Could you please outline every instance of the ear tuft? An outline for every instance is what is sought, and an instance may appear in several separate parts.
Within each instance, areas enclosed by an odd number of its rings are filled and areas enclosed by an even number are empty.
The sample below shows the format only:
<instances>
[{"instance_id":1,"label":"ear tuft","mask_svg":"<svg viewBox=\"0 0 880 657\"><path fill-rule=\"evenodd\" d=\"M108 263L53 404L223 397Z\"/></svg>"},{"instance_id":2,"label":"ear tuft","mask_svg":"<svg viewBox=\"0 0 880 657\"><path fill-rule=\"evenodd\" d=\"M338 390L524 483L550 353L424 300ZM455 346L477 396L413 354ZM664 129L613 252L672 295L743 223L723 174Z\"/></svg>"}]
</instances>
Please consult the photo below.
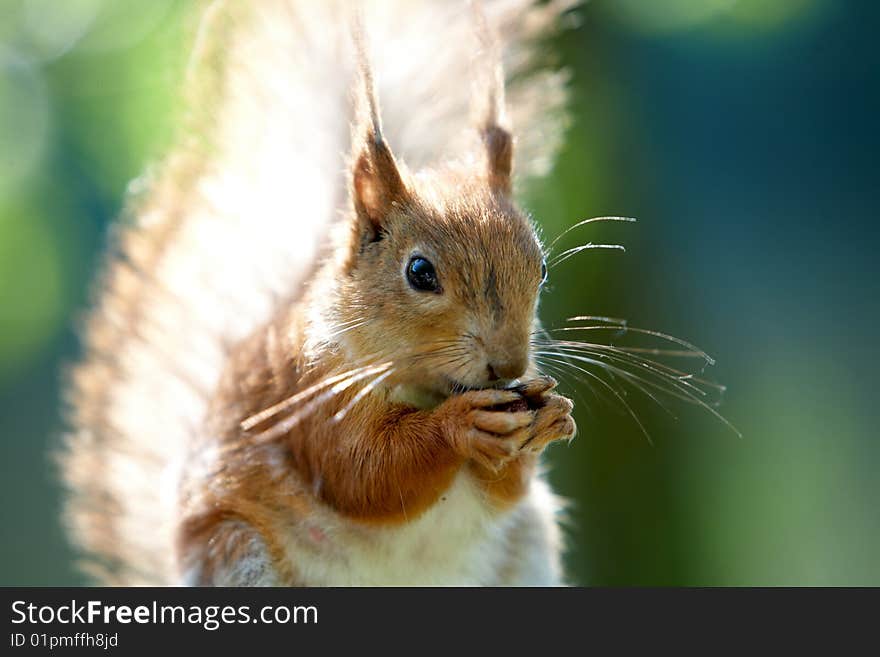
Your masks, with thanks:
<instances>
[{"instance_id":1,"label":"ear tuft","mask_svg":"<svg viewBox=\"0 0 880 657\"><path fill-rule=\"evenodd\" d=\"M490 188L508 196L512 190L513 140L511 133L504 128L496 124L486 126L483 133L487 159L487 173Z\"/></svg>"},{"instance_id":2,"label":"ear tuft","mask_svg":"<svg viewBox=\"0 0 880 657\"><path fill-rule=\"evenodd\" d=\"M474 113L477 119L486 154L486 176L491 190L508 196L512 189L513 141L506 117L505 88L501 49L497 34L488 21L480 2L474 2L472 6L474 13L477 40L479 45L478 60L482 63L475 87L479 92L474 95Z\"/></svg>"},{"instance_id":3,"label":"ear tuft","mask_svg":"<svg viewBox=\"0 0 880 657\"><path fill-rule=\"evenodd\" d=\"M353 172L353 193L355 209L365 228L372 233L369 239L374 240L381 231L393 206L404 202L406 197L406 189L392 153L384 141L377 140L370 135L366 139L355 162Z\"/></svg>"},{"instance_id":4,"label":"ear tuft","mask_svg":"<svg viewBox=\"0 0 880 657\"><path fill-rule=\"evenodd\" d=\"M407 191L391 149L384 140L378 102L372 72L367 54L366 40L361 23L357 21L353 26L353 37L356 50L358 67L358 84L355 92L357 117L353 134L354 140L353 150L355 157L352 173L352 195L358 219L358 227L370 241L375 241L380 235L390 212L395 204L403 204L407 197Z\"/></svg>"}]
</instances>

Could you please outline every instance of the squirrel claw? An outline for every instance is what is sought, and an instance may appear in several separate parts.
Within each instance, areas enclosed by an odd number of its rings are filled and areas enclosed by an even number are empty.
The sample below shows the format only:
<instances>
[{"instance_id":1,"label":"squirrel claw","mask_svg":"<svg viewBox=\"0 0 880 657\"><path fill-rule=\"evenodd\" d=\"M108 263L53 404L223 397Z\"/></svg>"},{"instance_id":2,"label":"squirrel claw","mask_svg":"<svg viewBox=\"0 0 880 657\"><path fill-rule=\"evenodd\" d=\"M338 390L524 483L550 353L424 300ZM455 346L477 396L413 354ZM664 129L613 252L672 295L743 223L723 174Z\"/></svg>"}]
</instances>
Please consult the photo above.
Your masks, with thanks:
<instances>
[{"instance_id":1,"label":"squirrel claw","mask_svg":"<svg viewBox=\"0 0 880 657\"><path fill-rule=\"evenodd\" d=\"M544 397L545 405L536 411L536 418L532 428L532 434L527 442L522 447L523 451L534 453L540 453L552 442L564 439L569 441L573 438L576 431L576 425L571 415L573 405L570 400L556 393L551 393Z\"/></svg>"},{"instance_id":2,"label":"squirrel claw","mask_svg":"<svg viewBox=\"0 0 880 657\"><path fill-rule=\"evenodd\" d=\"M502 437L488 432L473 429L468 432L469 457L490 471L497 472L507 462L516 457L520 444L528 440L529 436L528 430L519 430L509 437L507 436Z\"/></svg>"},{"instance_id":3,"label":"squirrel claw","mask_svg":"<svg viewBox=\"0 0 880 657\"><path fill-rule=\"evenodd\" d=\"M557 381L552 377L544 375L527 380L512 388L525 397L530 398L539 396L554 389L557 385Z\"/></svg>"}]
</instances>

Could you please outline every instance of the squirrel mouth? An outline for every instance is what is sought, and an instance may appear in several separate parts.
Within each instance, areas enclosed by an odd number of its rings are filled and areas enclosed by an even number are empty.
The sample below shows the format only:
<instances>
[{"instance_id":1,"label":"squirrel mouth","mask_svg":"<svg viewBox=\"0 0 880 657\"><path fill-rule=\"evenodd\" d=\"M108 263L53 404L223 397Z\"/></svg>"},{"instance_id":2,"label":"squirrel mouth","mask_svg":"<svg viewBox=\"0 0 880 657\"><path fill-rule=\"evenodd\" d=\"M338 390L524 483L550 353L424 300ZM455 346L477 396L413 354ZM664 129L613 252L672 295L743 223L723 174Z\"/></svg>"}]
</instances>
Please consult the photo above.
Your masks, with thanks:
<instances>
[{"instance_id":1,"label":"squirrel mouth","mask_svg":"<svg viewBox=\"0 0 880 657\"><path fill-rule=\"evenodd\" d=\"M519 380L500 380L488 382L484 385L474 386L465 384L449 377L445 377L447 388L447 396L451 396L477 390L492 389L514 389L519 385Z\"/></svg>"}]
</instances>

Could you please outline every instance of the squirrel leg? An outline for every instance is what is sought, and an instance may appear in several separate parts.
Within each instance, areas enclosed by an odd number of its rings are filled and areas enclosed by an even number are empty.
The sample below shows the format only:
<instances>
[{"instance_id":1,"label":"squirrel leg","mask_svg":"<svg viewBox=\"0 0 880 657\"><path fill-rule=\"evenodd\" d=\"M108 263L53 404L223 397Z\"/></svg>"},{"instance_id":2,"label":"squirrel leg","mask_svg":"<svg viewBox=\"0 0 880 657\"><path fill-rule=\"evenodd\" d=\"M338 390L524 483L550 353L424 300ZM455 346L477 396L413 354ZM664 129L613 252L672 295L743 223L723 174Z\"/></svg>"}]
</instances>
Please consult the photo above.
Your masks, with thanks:
<instances>
[{"instance_id":1,"label":"squirrel leg","mask_svg":"<svg viewBox=\"0 0 880 657\"><path fill-rule=\"evenodd\" d=\"M412 520L429 507L449 488L464 460L449 444L436 417L430 412L392 406L379 409L372 407L357 409L335 426L336 449L325 449L329 436L315 435L308 446L313 448L307 458L310 483L318 493L322 501L344 515L371 523L397 523Z\"/></svg>"},{"instance_id":2,"label":"squirrel leg","mask_svg":"<svg viewBox=\"0 0 880 657\"><path fill-rule=\"evenodd\" d=\"M309 479L323 502L345 515L370 522L403 522L413 519L437 501L450 485L464 463L480 472L479 478L501 486L505 498L519 498L526 489L538 454L550 441L570 437L574 431L574 421L570 418L571 402L547 390L556 382L540 378L537 383L520 391L493 389L475 390L452 396L431 412L394 406L379 409L367 405L348 414L334 429L335 449L326 450L328 436L314 435L298 459L308 465ZM504 410L504 405L531 395L540 397L541 409L517 412Z\"/></svg>"},{"instance_id":3,"label":"squirrel leg","mask_svg":"<svg viewBox=\"0 0 880 657\"><path fill-rule=\"evenodd\" d=\"M475 390L451 397L431 412L394 406L379 410L367 406L349 414L339 425L335 435L338 445L337 449L314 449L309 460L313 481L319 481L322 500L343 514L374 522L398 522L412 520L434 503L449 487L464 463L475 461L490 469L514 456L520 444L529 438L528 427L533 420L533 412L512 413L491 408L521 398L519 393L501 390ZM319 436L311 445L323 445L327 442Z\"/></svg>"}]
</instances>

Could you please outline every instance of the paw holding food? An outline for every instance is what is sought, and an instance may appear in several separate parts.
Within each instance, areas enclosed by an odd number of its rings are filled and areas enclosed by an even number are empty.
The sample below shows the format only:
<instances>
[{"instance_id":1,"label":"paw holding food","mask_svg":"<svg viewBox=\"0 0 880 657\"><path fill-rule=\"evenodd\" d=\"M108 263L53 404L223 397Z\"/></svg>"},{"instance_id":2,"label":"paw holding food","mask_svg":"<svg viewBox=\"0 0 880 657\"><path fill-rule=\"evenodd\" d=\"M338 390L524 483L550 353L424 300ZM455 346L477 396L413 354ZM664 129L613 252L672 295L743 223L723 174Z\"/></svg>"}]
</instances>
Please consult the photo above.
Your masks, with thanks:
<instances>
[{"instance_id":1,"label":"paw holding food","mask_svg":"<svg viewBox=\"0 0 880 657\"><path fill-rule=\"evenodd\" d=\"M505 412L512 413L525 412L531 410L527 399L523 397L519 397L513 401L493 406L489 410L496 412Z\"/></svg>"},{"instance_id":2,"label":"paw holding food","mask_svg":"<svg viewBox=\"0 0 880 657\"><path fill-rule=\"evenodd\" d=\"M494 406L491 410L496 411L513 412L536 411L546 406L547 395L558 384L552 377L542 376L518 384L506 389L519 395L514 401Z\"/></svg>"},{"instance_id":3,"label":"paw holding food","mask_svg":"<svg viewBox=\"0 0 880 657\"><path fill-rule=\"evenodd\" d=\"M497 471L506 463L522 453L539 454L551 441L569 439L575 434L575 424L570 415L572 404L568 399L551 391L557 383L551 377L539 377L505 390L490 389L470 391L449 399L441 408L448 436L457 451L493 471Z\"/></svg>"}]
</instances>

